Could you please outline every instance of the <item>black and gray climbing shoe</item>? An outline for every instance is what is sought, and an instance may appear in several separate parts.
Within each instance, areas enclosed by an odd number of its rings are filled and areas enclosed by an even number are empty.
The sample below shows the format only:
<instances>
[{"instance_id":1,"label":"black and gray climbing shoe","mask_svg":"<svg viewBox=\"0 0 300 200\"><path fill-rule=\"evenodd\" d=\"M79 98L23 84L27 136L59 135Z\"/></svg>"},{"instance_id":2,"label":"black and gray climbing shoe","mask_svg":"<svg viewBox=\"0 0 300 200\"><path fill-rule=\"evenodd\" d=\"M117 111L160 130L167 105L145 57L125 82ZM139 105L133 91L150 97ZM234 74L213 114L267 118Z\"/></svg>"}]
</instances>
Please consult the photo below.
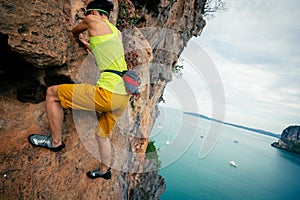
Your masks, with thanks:
<instances>
[{"instance_id":1,"label":"black and gray climbing shoe","mask_svg":"<svg viewBox=\"0 0 300 200\"><path fill-rule=\"evenodd\" d=\"M33 146L45 148L49 149L55 152L59 151L66 146L65 145L62 141L61 145L57 147L53 147L52 144L52 137L50 136L41 135L37 134L33 134L28 137L29 142L30 142Z\"/></svg>"},{"instance_id":2,"label":"black and gray climbing shoe","mask_svg":"<svg viewBox=\"0 0 300 200\"><path fill-rule=\"evenodd\" d=\"M94 179L99 178L103 178L107 180L111 178L111 168L110 168L104 173L103 173L99 170L101 169L97 169L92 171L87 172L86 174L89 178Z\"/></svg>"}]
</instances>

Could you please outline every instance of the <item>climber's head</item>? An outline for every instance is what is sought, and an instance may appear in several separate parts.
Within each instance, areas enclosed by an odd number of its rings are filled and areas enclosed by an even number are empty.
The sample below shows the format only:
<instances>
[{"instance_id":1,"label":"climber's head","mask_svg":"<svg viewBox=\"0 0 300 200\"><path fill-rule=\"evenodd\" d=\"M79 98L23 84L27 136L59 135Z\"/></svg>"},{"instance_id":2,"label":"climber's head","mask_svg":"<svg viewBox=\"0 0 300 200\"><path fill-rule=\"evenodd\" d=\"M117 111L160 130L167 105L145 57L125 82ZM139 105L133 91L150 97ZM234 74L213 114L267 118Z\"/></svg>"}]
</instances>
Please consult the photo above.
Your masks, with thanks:
<instances>
[{"instance_id":1,"label":"climber's head","mask_svg":"<svg viewBox=\"0 0 300 200\"><path fill-rule=\"evenodd\" d=\"M107 0L93 0L87 5L86 10L86 15L87 15L91 14L92 10L96 11L101 15L105 15L109 18L110 13L113 9L114 6L112 2Z\"/></svg>"}]
</instances>

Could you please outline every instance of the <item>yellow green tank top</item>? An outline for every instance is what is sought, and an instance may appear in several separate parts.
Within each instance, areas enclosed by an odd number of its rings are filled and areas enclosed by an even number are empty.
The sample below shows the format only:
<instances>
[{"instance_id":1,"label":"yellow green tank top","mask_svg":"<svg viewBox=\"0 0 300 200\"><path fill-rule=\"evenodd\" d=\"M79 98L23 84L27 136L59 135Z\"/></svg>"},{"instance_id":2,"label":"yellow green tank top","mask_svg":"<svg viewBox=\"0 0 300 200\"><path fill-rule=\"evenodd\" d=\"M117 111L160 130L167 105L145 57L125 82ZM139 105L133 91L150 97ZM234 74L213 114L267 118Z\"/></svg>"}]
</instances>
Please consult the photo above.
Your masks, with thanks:
<instances>
[{"instance_id":1,"label":"yellow green tank top","mask_svg":"<svg viewBox=\"0 0 300 200\"><path fill-rule=\"evenodd\" d=\"M127 70L127 67L124 56L124 51L121 39L119 35L118 29L108 21L106 19L105 23L106 22L112 31L113 33L100 36L90 36L90 48L95 57L96 62L100 71L109 69L113 70L122 71ZM98 81L96 85L113 93L127 95L124 85L123 79L119 75L109 72L102 72Z\"/></svg>"}]
</instances>

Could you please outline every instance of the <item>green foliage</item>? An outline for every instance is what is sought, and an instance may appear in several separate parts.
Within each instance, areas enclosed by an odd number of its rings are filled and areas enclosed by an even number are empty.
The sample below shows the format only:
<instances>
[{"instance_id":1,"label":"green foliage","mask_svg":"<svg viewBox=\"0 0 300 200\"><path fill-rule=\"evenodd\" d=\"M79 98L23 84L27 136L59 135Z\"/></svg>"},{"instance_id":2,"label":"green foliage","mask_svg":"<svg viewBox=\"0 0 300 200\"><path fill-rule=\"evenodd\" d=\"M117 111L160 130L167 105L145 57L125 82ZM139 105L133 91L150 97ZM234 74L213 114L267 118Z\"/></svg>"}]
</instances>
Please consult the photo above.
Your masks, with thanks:
<instances>
[{"instance_id":1,"label":"green foliage","mask_svg":"<svg viewBox=\"0 0 300 200\"><path fill-rule=\"evenodd\" d=\"M129 20L128 18L129 12L128 14L129 7L127 3L123 4L120 4L119 7L119 11L118 15L117 22L116 26L120 29L121 28L129 28L126 26L130 25L128 23Z\"/></svg>"},{"instance_id":2,"label":"green foliage","mask_svg":"<svg viewBox=\"0 0 300 200\"><path fill-rule=\"evenodd\" d=\"M137 14L136 13L134 18L130 20L130 24L132 25L136 25L137 23L141 18L142 17Z\"/></svg>"},{"instance_id":3,"label":"green foliage","mask_svg":"<svg viewBox=\"0 0 300 200\"><path fill-rule=\"evenodd\" d=\"M157 151L156 150L156 147L154 143L154 141L150 141L148 144L146 151L146 153L153 152Z\"/></svg>"},{"instance_id":4,"label":"green foliage","mask_svg":"<svg viewBox=\"0 0 300 200\"><path fill-rule=\"evenodd\" d=\"M176 65L173 65L172 70L173 75L177 78L179 79L182 78L183 74L182 69L183 71L184 65L184 59L183 57L179 57L177 62Z\"/></svg>"},{"instance_id":5,"label":"green foliage","mask_svg":"<svg viewBox=\"0 0 300 200\"><path fill-rule=\"evenodd\" d=\"M133 26L137 25L137 24L141 19L142 18L139 14L135 13L133 12L135 12L132 8L128 3L124 3L119 5L119 10L117 22L116 26L120 29L129 29Z\"/></svg>"},{"instance_id":6,"label":"green foliage","mask_svg":"<svg viewBox=\"0 0 300 200\"><path fill-rule=\"evenodd\" d=\"M281 140L285 143L289 145L293 144L292 143L289 139L285 138L281 138Z\"/></svg>"},{"instance_id":7,"label":"green foliage","mask_svg":"<svg viewBox=\"0 0 300 200\"><path fill-rule=\"evenodd\" d=\"M293 148L295 152L300 153L300 142L295 142Z\"/></svg>"},{"instance_id":8,"label":"green foliage","mask_svg":"<svg viewBox=\"0 0 300 200\"><path fill-rule=\"evenodd\" d=\"M219 11L225 11L227 10L226 3L224 0L207 0L205 1L204 10L204 16L208 19L214 18L214 14Z\"/></svg>"},{"instance_id":9,"label":"green foliage","mask_svg":"<svg viewBox=\"0 0 300 200\"><path fill-rule=\"evenodd\" d=\"M175 74L179 74L182 73L183 65L178 65L180 64L176 65L176 66L172 68L172 72Z\"/></svg>"},{"instance_id":10,"label":"green foliage","mask_svg":"<svg viewBox=\"0 0 300 200\"><path fill-rule=\"evenodd\" d=\"M156 150L156 147L154 143L154 141L149 141L146 151L146 156L148 160L150 160L154 159L156 161L156 165L157 169L159 169L161 165L161 161L159 161L158 150L157 148Z\"/></svg>"},{"instance_id":11,"label":"green foliage","mask_svg":"<svg viewBox=\"0 0 300 200\"><path fill-rule=\"evenodd\" d=\"M126 8L124 7L120 7L119 16L120 17L125 17L127 15Z\"/></svg>"},{"instance_id":12,"label":"green foliage","mask_svg":"<svg viewBox=\"0 0 300 200\"><path fill-rule=\"evenodd\" d=\"M183 72L182 74L183 66L184 65L180 65L178 64L172 68L172 72L175 77L179 79L182 78Z\"/></svg>"}]
</instances>

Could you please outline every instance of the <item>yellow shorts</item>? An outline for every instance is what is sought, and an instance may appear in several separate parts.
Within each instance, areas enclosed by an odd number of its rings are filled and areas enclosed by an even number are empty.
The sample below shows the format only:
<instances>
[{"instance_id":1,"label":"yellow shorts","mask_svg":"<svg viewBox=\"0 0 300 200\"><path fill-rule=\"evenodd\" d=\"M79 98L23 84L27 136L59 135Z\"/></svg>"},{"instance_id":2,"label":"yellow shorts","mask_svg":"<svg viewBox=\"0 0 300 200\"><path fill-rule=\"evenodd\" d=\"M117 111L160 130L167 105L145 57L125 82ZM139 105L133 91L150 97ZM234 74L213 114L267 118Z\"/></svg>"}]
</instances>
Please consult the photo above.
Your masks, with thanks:
<instances>
[{"instance_id":1,"label":"yellow shorts","mask_svg":"<svg viewBox=\"0 0 300 200\"><path fill-rule=\"evenodd\" d=\"M106 90L93 85L85 84L63 84L58 86L58 97L63 108L69 108L81 110L94 111L100 112L100 117L98 122L97 135L104 137L108 137L112 130L119 117L121 117L123 113L126 109L128 105L129 97L128 95L121 95L112 93Z\"/></svg>"}]
</instances>

